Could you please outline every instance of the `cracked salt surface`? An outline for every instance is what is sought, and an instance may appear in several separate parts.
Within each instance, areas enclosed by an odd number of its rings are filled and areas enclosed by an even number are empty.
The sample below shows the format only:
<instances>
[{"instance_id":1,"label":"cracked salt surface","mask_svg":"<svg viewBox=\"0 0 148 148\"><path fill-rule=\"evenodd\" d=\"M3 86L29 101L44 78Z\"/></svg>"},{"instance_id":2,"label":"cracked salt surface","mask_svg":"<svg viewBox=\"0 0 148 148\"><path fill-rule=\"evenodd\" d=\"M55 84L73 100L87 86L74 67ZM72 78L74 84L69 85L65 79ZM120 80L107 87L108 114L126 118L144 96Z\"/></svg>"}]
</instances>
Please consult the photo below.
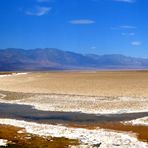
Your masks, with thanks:
<instances>
[{"instance_id":1,"label":"cracked salt surface","mask_svg":"<svg viewBox=\"0 0 148 148\"><path fill-rule=\"evenodd\" d=\"M109 130L99 129L99 128L92 130L85 129L79 128L73 128L67 127L60 125L39 124L38 123L22 121L13 119L0 119L0 124L2 124L14 126L18 127L25 128L26 132L40 136L45 136L60 137L64 137L70 139L79 139L82 145L86 144L90 146L88 147L93 147L93 145L98 144L100 144L100 147L105 148L103 147L110 148L118 147L127 148L147 148L148 146L148 144L144 142L138 141L134 134L128 133L121 133Z\"/></svg>"},{"instance_id":2,"label":"cracked salt surface","mask_svg":"<svg viewBox=\"0 0 148 148\"><path fill-rule=\"evenodd\" d=\"M32 105L35 109L45 111L52 111L71 112L80 112L90 114L108 114L115 113L120 114L125 113L144 112L148 111L147 110L148 104L148 98L141 97L137 98L131 97L100 97L82 96L62 95L54 94L56 95L50 94L48 95L34 95L34 96L23 99L17 100L3 100L1 97L0 102L3 103L19 104L24 105Z\"/></svg>"},{"instance_id":3,"label":"cracked salt surface","mask_svg":"<svg viewBox=\"0 0 148 148\"><path fill-rule=\"evenodd\" d=\"M9 141L2 139L0 139L0 146L7 146L7 142Z\"/></svg>"}]
</instances>

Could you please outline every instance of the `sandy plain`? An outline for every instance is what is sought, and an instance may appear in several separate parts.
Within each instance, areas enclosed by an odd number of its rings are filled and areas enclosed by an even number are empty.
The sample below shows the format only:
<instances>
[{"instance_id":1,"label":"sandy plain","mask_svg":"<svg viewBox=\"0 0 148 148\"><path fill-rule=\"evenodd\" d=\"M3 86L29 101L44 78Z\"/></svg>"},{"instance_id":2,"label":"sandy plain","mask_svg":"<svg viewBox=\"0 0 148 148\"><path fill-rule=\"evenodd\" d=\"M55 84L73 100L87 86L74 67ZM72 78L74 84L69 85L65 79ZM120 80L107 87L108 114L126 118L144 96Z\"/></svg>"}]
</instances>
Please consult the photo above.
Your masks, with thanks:
<instances>
[{"instance_id":1,"label":"sandy plain","mask_svg":"<svg viewBox=\"0 0 148 148\"><path fill-rule=\"evenodd\" d=\"M94 72L88 71L80 71L76 72L43 72L29 73L26 75L15 76L9 77L5 77L2 79L0 79L0 89L3 90L14 91L19 92L44 93L68 94L80 95L99 96L138 96L136 97L148 96L148 71L106 71L98 72L92 71Z\"/></svg>"},{"instance_id":2,"label":"sandy plain","mask_svg":"<svg viewBox=\"0 0 148 148\"><path fill-rule=\"evenodd\" d=\"M88 113L112 113L135 112L143 112L147 111L148 107L148 71L103 71L99 72L91 71L80 71L76 72L43 72L29 73L25 75L15 75L7 77L0 78L0 90L20 92L27 93L33 93L38 95L31 97L15 97L12 103L16 103L29 105L33 105L37 109L43 110L58 111L70 111L74 112L77 111ZM6 100L8 99L10 104L9 98L13 97L7 97Z\"/></svg>"},{"instance_id":3,"label":"sandy plain","mask_svg":"<svg viewBox=\"0 0 148 148\"><path fill-rule=\"evenodd\" d=\"M55 111L76 112L81 112L94 114L103 113L116 113L143 112L147 112L148 108L148 71L102 71L98 72L94 71L78 71L76 72L73 71L69 72L37 72L20 75L15 75L7 77L0 77L0 90L5 91L5 93L1 92L0 97L1 103L23 104L35 106L34 107L39 110ZM100 125L101 128L123 131L138 133L140 135L142 133L138 126L133 128L131 123L127 128L121 124L117 123L117 125L113 124L113 127L111 124L102 126ZM148 121L146 120L146 124L140 129L147 129L147 125ZM146 141L148 135L143 134ZM141 139L141 137L138 138Z\"/></svg>"}]
</instances>

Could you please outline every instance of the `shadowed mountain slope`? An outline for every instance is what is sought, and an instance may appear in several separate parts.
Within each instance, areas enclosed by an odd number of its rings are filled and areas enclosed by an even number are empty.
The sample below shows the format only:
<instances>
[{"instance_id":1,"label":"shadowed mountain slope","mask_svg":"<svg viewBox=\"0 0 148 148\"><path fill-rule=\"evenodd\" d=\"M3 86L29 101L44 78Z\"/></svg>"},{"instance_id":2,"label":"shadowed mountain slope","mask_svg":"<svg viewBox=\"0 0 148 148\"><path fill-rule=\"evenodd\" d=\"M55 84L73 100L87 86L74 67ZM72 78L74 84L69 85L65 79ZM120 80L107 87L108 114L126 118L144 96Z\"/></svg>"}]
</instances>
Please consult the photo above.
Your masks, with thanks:
<instances>
[{"instance_id":1,"label":"shadowed mountain slope","mask_svg":"<svg viewBox=\"0 0 148 148\"><path fill-rule=\"evenodd\" d=\"M0 52L0 71L15 71L24 70L22 71L29 70L53 70L74 69L147 69L148 67L148 59L146 59L130 57L125 56L116 54L110 55L101 55L89 54L85 55L72 52L64 51L57 49L52 48L40 49L34 49L28 50L20 49L10 48L8 49L1 49Z\"/></svg>"}]
</instances>

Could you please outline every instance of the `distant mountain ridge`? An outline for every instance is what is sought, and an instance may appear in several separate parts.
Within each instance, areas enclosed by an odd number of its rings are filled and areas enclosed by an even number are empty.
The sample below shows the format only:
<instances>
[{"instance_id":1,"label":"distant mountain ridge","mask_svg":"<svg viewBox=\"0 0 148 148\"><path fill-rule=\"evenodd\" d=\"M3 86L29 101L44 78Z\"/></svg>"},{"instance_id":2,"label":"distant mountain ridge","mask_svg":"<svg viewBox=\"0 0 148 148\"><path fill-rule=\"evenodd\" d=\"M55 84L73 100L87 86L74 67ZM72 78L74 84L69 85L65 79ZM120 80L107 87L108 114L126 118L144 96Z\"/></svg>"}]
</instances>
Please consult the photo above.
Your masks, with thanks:
<instances>
[{"instance_id":1,"label":"distant mountain ridge","mask_svg":"<svg viewBox=\"0 0 148 148\"><path fill-rule=\"evenodd\" d=\"M14 48L10 48L6 49L0 49L0 71L19 71L48 70L54 70L75 69L147 69L148 67L148 59L139 58L129 57L122 55L115 54L109 55L103 55L87 54L85 55L77 53L67 51L63 51L58 49L52 48L48 48L42 49L40 48L27 50Z\"/></svg>"}]
</instances>

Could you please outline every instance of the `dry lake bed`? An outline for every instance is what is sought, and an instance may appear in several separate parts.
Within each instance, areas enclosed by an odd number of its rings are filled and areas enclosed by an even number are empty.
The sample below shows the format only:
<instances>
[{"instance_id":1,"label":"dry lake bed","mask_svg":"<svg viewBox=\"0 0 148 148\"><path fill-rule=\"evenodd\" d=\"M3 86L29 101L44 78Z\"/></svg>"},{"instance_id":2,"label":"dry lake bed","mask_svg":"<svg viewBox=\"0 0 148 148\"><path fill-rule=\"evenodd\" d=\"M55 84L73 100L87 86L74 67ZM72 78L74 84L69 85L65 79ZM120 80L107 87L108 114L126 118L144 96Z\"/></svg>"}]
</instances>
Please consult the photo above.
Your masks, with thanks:
<instances>
[{"instance_id":1,"label":"dry lake bed","mask_svg":"<svg viewBox=\"0 0 148 148\"><path fill-rule=\"evenodd\" d=\"M93 147L112 148L116 147L127 148L148 148L148 71L65 71L63 72L40 72L18 73L0 73L0 147L43 148L63 148L67 147L74 148L89 148Z\"/></svg>"}]
</instances>

